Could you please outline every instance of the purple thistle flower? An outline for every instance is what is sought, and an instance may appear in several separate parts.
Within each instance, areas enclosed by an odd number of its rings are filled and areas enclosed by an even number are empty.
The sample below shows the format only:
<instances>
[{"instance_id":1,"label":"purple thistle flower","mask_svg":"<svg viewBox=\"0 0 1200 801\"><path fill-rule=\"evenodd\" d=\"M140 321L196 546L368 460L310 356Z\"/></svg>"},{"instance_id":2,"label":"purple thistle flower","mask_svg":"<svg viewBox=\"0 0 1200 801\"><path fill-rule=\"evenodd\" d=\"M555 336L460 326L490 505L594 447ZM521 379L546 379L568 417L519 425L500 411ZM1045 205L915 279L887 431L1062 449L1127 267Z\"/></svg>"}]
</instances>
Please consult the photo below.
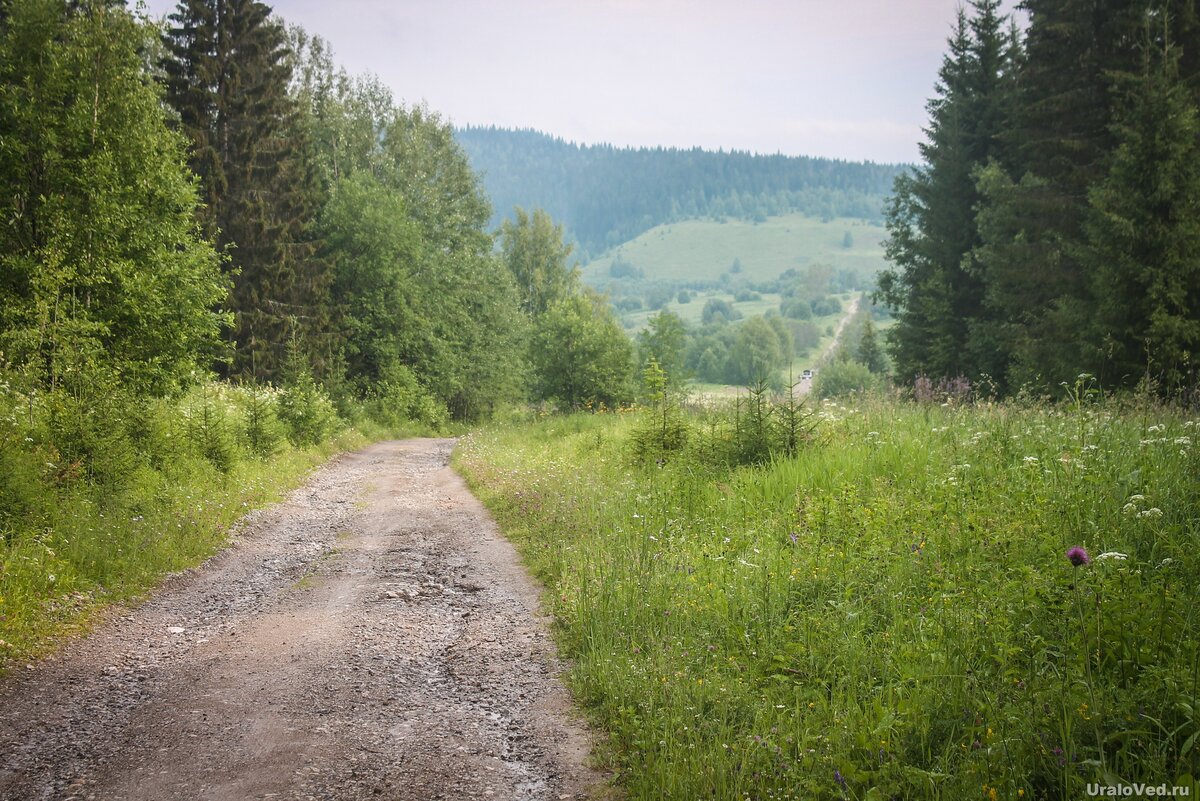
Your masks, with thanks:
<instances>
[{"instance_id":1,"label":"purple thistle flower","mask_svg":"<svg viewBox=\"0 0 1200 801\"><path fill-rule=\"evenodd\" d=\"M1066 552L1066 558L1071 562L1073 566L1077 567L1088 564L1091 560L1086 550L1080 546L1074 546Z\"/></svg>"}]
</instances>

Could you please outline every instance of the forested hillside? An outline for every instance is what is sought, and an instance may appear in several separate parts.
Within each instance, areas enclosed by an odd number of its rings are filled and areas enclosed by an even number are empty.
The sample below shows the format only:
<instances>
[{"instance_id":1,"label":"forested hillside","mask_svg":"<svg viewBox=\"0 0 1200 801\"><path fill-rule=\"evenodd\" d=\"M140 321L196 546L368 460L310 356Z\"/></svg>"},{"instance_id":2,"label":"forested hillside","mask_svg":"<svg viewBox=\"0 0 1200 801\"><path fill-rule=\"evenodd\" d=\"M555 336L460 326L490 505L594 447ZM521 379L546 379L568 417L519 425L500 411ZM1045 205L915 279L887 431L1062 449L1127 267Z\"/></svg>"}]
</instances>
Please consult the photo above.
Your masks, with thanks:
<instances>
[{"instance_id":1,"label":"forested hillside","mask_svg":"<svg viewBox=\"0 0 1200 801\"><path fill-rule=\"evenodd\" d=\"M898 312L890 343L900 378L965 376L1009 393L1023 386L1056 387L1086 371L1108 388L1141 384L1167 394L1195 388L1200 357L1200 18L1191 2L1081 3L1062 0L1026 0L1029 24L1022 38L999 11L998 0L978 0L959 15L929 108L930 120L921 167L898 180L888 214L890 271L881 278L881 297Z\"/></svg>"},{"instance_id":2,"label":"forested hillside","mask_svg":"<svg viewBox=\"0 0 1200 801\"><path fill-rule=\"evenodd\" d=\"M663 223L703 217L755 220L796 211L820 218L850 217L880 221L885 200L900 166L805 157L665 148L619 148L608 145L578 145L532 130L468 127L455 132L495 207L494 226L515 208L543 208L564 225L568 234L578 242L584 261Z\"/></svg>"}]
</instances>

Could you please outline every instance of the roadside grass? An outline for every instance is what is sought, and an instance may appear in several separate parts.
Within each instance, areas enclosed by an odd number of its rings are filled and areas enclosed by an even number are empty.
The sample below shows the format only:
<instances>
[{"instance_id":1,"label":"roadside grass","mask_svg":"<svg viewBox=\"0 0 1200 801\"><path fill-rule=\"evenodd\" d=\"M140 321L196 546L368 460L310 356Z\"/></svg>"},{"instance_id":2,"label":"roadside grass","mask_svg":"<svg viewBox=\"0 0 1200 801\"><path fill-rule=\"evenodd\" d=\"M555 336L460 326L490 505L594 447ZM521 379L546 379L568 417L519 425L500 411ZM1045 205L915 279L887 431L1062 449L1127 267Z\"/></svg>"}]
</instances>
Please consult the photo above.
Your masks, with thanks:
<instances>
[{"instance_id":1,"label":"roadside grass","mask_svg":"<svg viewBox=\"0 0 1200 801\"><path fill-rule=\"evenodd\" d=\"M1089 783L1141 782L1195 787L1200 733L1200 555L1200 421L1147 404L1094 401L1078 386L1071 402L1058 405L920 405L877 399L820 407L817 434L797 455L757 467L717 468L701 457L708 433L693 424L689 446L668 460L639 463L631 456L638 415L573 416L485 429L463 438L454 461L544 584L576 698L608 735L606 752L632 799L1079 799ZM1091 563L1075 567L1065 554L1075 545L1087 549Z\"/></svg>"},{"instance_id":2,"label":"roadside grass","mask_svg":"<svg viewBox=\"0 0 1200 801\"><path fill-rule=\"evenodd\" d=\"M382 427L360 413L352 426L335 418L317 394L287 407L296 425L286 424L279 414L285 393L209 383L174 401L131 402L76 410L57 405L58 399L1 386L0 474L0 671L43 654L67 634L83 630L106 605L134 600L157 585L166 574L198 565L229 542L230 527L249 511L278 501L312 470L336 454L400 432ZM80 412L70 429L63 429L73 410ZM288 439L299 431L305 434L294 443Z\"/></svg>"}]
</instances>

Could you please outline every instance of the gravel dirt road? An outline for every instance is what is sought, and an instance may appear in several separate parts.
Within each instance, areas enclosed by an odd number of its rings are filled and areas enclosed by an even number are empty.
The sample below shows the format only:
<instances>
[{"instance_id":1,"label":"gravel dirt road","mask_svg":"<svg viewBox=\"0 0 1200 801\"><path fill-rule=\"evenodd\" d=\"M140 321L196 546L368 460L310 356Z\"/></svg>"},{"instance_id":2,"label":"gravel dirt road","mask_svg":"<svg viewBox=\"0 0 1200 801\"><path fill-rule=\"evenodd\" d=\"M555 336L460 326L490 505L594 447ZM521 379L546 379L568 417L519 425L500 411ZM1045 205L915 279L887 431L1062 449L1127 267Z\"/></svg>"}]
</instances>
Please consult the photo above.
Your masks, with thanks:
<instances>
[{"instance_id":1,"label":"gravel dirt road","mask_svg":"<svg viewBox=\"0 0 1200 801\"><path fill-rule=\"evenodd\" d=\"M67 643L58 654L0 679L0 799L154 799L583 799L609 796L604 777L587 766L588 737L571 713L535 587L487 514L447 465L453 440L385 442L330 462L281 504L251 515L236 529L235 544L196 569L173 577L143 605L116 612L90 635Z\"/></svg>"}]
</instances>

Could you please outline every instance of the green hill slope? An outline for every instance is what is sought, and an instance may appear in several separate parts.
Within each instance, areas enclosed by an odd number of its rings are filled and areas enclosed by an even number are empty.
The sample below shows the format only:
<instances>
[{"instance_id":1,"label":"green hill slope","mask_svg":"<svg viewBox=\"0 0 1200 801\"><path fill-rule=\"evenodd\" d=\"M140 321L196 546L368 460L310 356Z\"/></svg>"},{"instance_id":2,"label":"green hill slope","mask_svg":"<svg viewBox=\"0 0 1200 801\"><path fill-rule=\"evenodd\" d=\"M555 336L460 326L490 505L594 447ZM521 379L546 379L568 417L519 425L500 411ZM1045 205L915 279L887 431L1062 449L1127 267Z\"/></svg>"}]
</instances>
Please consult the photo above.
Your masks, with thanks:
<instances>
[{"instance_id":1,"label":"green hill slope","mask_svg":"<svg viewBox=\"0 0 1200 801\"><path fill-rule=\"evenodd\" d=\"M615 295L627 294L639 284L666 283L682 287L706 288L702 284L755 284L772 281L791 268L801 270L817 263L854 273L865 286L884 265L883 241L887 233L883 227L856 219L839 218L826 222L799 214L768 218L765 222L693 220L658 226L583 266L583 278L591 285L610 290ZM613 262L640 270L640 276L614 277ZM741 264L740 272L733 267L735 260Z\"/></svg>"}]
</instances>

